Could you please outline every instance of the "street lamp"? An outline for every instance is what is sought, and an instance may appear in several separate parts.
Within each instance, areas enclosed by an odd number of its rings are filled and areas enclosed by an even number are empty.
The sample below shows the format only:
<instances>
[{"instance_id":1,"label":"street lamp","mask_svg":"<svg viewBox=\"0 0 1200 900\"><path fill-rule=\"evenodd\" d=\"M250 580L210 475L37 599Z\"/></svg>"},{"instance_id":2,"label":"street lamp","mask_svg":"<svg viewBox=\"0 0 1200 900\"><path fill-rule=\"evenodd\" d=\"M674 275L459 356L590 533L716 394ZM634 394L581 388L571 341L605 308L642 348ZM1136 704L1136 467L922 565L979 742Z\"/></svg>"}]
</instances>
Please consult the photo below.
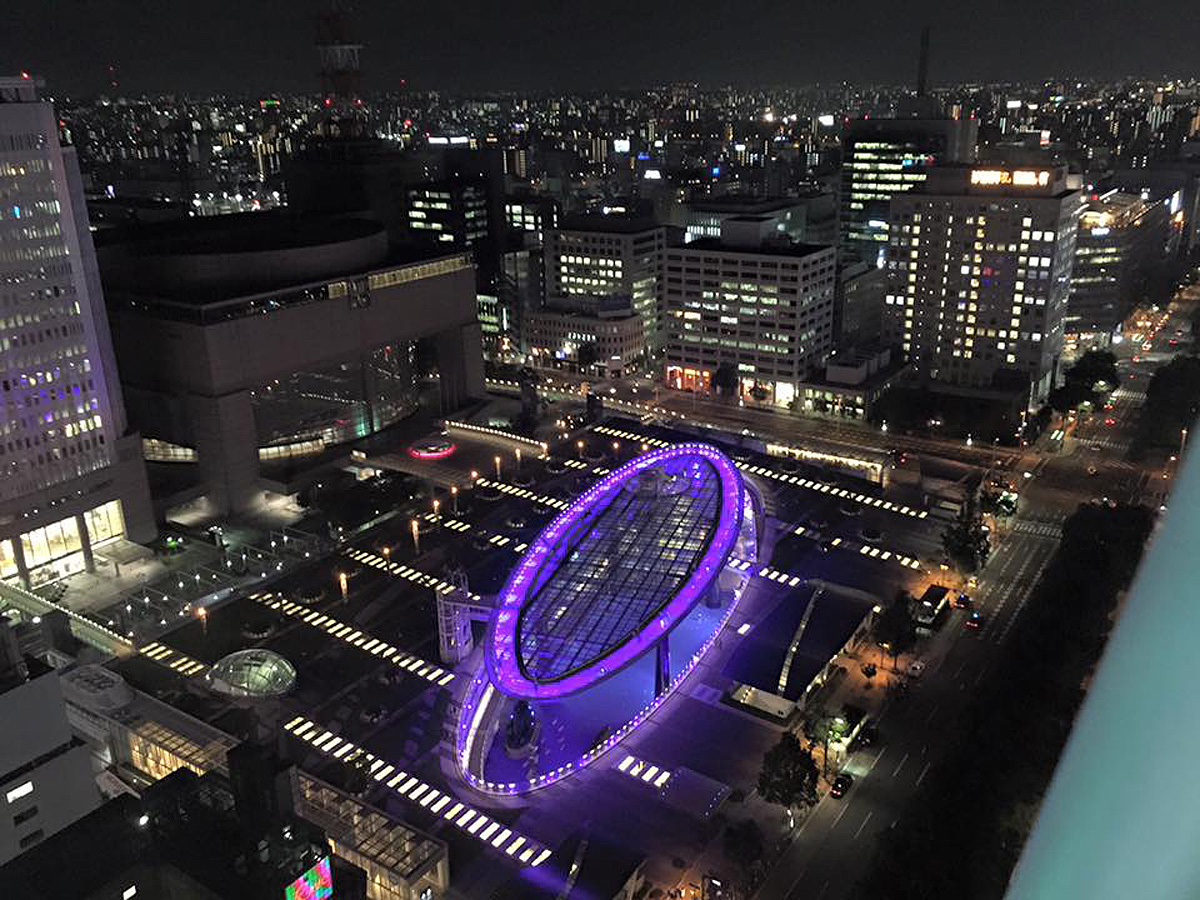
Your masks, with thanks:
<instances>
[{"instance_id":1,"label":"street lamp","mask_svg":"<svg viewBox=\"0 0 1200 900\"><path fill-rule=\"evenodd\" d=\"M435 498L432 503L434 517L436 522L440 520L439 511L440 513L440 500Z\"/></svg>"},{"instance_id":2,"label":"street lamp","mask_svg":"<svg viewBox=\"0 0 1200 900\"><path fill-rule=\"evenodd\" d=\"M514 449L516 464L516 469L519 474L521 467L521 459L522 457L521 450L519 447Z\"/></svg>"},{"instance_id":3,"label":"street lamp","mask_svg":"<svg viewBox=\"0 0 1200 900\"><path fill-rule=\"evenodd\" d=\"M881 424L881 433L887 433L888 428L886 420L883 420Z\"/></svg>"},{"instance_id":4,"label":"street lamp","mask_svg":"<svg viewBox=\"0 0 1200 900\"><path fill-rule=\"evenodd\" d=\"M584 441L578 440L576 443L578 455L581 460L583 456Z\"/></svg>"},{"instance_id":5,"label":"street lamp","mask_svg":"<svg viewBox=\"0 0 1200 900\"><path fill-rule=\"evenodd\" d=\"M457 502L458 490L457 485L452 485L450 490L451 490L454 514L457 516L459 514Z\"/></svg>"},{"instance_id":6,"label":"street lamp","mask_svg":"<svg viewBox=\"0 0 1200 900\"><path fill-rule=\"evenodd\" d=\"M340 571L338 574L338 581L343 602L347 601L348 591L348 577L346 572Z\"/></svg>"},{"instance_id":7,"label":"street lamp","mask_svg":"<svg viewBox=\"0 0 1200 900\"><path fill-rule=\"evenodd\" d=\"M1188 432L1188 428L1183 428L1181 431L1181 438L1179 455L1182 457L1186 444Z\"/></svg>"},{"instance_id":8,"label":"street lamp","mask_svg":"<svg viewBox=\"0 0 1200 900\"><path fill-rule=\"evenodd\" d=\"M382 549L382 553L385 559L386 560L390 558L390 546L384 546Z\"/></svg>"},{"instance_id":9,"label":"street lamp","mask_svg":"<svg viewBox=\"0 0 1200 900\"><path fill-rule=\"evenodd\" d=\"M197 612L197 614L201 621L202 625L202 632L206 637L207 633L207 609L203 606L199 606Z\"/></svg>"},{"instance_id":10,"label":"street lamp","mask_svg":"<svg viewBox=\"0 0 1200 900\"><path fill-rule=\"evenodd\" d=\"M497 454L494 459L497 480L501 480L501 457Z\"/></svg>"},{"instance_id":11,"label":"street lamp","mask_svg":"<svg viewBox=\"0 0 1200 900\"><path fill-rule=\"evenodd\" d=\"M618 456L619 450L619 441L614 441L612 445L614 457Z\"/></svg>"},{"instance_id":12,"label":"street lamp","mask_svg":"<svg viewBox=\"0 0 1200 900\"><path fill-rule=\"evenodd\" d=\"M419 521L415 518L411 520L411 532L414 548L414 555L419 555Z\"/></svg>"}]
</instances>

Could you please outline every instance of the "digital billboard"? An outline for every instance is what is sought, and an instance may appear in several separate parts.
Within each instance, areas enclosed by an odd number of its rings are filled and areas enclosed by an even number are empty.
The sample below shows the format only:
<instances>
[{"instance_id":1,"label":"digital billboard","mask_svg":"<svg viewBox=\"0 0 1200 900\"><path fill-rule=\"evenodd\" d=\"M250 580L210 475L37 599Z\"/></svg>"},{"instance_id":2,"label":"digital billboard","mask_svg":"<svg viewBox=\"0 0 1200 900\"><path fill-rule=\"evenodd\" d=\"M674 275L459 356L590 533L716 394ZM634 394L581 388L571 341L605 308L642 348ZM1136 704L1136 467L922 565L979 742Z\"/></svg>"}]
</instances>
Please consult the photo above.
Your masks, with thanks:
<instances>
[{"instance_id":1,"label":"digital billboard","mask_svg":"<svg viewBox=\"0 0 1200 900\"><path fill-rule=\"evenodd\" d=\"M285 888L285 900L327 900L333 896L332 877L330 858L325 856L293 882Z\"/></svg>"}]
</instances>

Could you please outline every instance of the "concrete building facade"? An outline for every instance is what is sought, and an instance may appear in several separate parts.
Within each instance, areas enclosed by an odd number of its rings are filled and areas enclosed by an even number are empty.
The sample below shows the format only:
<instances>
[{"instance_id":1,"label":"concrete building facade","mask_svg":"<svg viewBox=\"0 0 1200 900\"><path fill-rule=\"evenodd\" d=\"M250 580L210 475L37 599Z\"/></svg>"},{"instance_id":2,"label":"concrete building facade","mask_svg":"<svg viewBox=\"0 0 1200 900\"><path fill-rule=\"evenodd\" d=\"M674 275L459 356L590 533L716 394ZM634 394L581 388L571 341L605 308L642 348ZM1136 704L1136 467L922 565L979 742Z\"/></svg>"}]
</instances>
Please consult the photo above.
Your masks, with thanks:
<instances>
[{"instance_id":1,"label":"concrete building facade","mask_svg":"<svg viewBox=\"0 0 1200 900\"><path fill-rule=\"evenodd\" d=\"M616 215L598 215L564 220L561 227L547 232L545 251L545 287L547 304L553 306L558 299L582 296L601 297L618 296L628 298L636 312L644 322L646 335L645 354L648 360L655 357L662 341L662 257L666 247L665 229L648 221Z\"/></svg>"},{"instance_id":2,"label":"concrete building facade","mask_svg":"<svg viewBox=\"0 0 1200 900\"><path fill-rule=\"evenodd\" d=\"M102 800L91 770L89 746L71 735L59 680L54 670L37 659L20 656L14 634L6 624L0 623L0 720L8 725L0 736L0 865L96 809Z\"/></svg>"},{"instance_id":3,"label":"concrete building facade","mask_svg":"<svg viewBox=\"0 0 1200 900\"><path fill-rule=\"evenodd\" d=\"M197 220L116 236L101 252L117 348L132 415L150 439L193 450L203 491L218 512L230 513L251 507L260 489L260 459L306 456L376 432L417 409L416 343L425 342L436 362L442 411L450 412L483 392L481 337L470 254L401 256L390 249L382 226L365 220L258 215Z\"/></svg>"},{"instance_id":4,"label":"concrete building facade","mask_svg":"<svg viewBox=\"0 0 1200 900\"><path fill-rule=\"evenodd\" d=\"M129 433L115 362L75 151L59 144L58 121L51 104L38 98L38 81L21 77L0 79L0 403L0 579L18 578L27 586L93 567L96 546L127 535L142 542L154 538L155 530L138 435Z\"/></svg>"},{"instance_id":5,"label":"concrete building facade","mask_svg":"<svg viewBox=\"0 0 1200 900\"><path fill-rule=\"evenodd\" d=\"M1063 326L1073 262L1080 200L1078 191L1067 188L1065 167L1009 168L959 166L934 168L922 188L892 198L884 338L902 348L918 374L929 381L969 388L993 388L998 374L1029 377L1029 402L1042 401L1053 386L1063 349Z\"/></svg>"},{"instance_id":6,"label":"concrete building facade","mask_svg":"<svg viewBox=\"0 0 1200 900\"><path fill-rule=\"evenodd\" d=\"M714 388L718 370L724 363L736 369L739 396L786 407L792 405L810 368L820 365L834 346L835 248L784 242L755 243L753 238L760 223L754 216L724 222L724 239L703 239L667 250L664 274L667 333L665 372L669 387L710 393Z\"/></svg>"}]
</instances>

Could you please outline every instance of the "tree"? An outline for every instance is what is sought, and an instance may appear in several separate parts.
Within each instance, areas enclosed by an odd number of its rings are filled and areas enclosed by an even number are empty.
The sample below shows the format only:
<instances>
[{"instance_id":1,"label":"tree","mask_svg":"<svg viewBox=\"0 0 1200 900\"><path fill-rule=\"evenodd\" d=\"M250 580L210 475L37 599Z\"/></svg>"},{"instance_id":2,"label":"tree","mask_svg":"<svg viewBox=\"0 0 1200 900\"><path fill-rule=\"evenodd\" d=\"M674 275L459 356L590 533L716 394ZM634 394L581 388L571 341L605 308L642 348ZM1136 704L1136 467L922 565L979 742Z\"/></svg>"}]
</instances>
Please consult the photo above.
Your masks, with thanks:
<instances>
[{"instance_id":1,"label":"tree","mask_svg":"<svg viewBox=\"0 0 1200 900\"><path fill-rule=\"evenodd\" d=\"M894 671L897 657L912 647L916 640L916 625L911 613L910 595L901 589L876 617L872 627L872 634L875 641L883 647L892 659Z\"/></svg>"},{"instance_id":2,"label":"tree","mask_svg":"<svg viewBox=\"0 0 1200 900\"><path fill-rule=\"evenodd\" d=\"M726 829L723 836L723 852L726 857L743 869L748 870L763 856L764 842L761 829L753 819L744 819L730 824Z\"/></svg>"},{"instance_id":3,"label":"tree","mask_svg":"<svg viewBox=\"0 0 1200 900\"><path fill-rule=\"evenodd\" d=\"M1096 391L1110 391L1116 389L1120 383L1115 356L1109 351L1091 350L1083 354L1064 374L1065 384L1051 392L1047 402L1054 410L1065 414L1086 401L1093 400Z\"/></svg>"},{"instance_id":4,"label":"tree","mask_svg":"<svg viewBox=\"0 0 1200 900\"><path fill-rule=\"evenodd\" d=\"M1176 450L1181 443L1183 429L1192 427L1200 407L1200 357L1178 356L1156 371L1147 388L1146 399L1140 414L1135 444L1141 449L1155 446Z\"/></svg>"},{"instance_id":5,"label":"tree","mask_svg":"<svg viewBox=\"0 0 1200 900\"><path fill-rule=\"evenodd\" d=\"M739 380L737 370L732 362L726 361L717 366L712 382L717 391L726 395L732 395L736 392Z\"/></svg>"},{"instance_id":6,"label":"tree","mask_svg":"<svg viewBox=\"0 0 1200 900\"><path fill-rule=\"evenodd\" d=\"M817 797L818 768L809 751L802 744L798 737L790 732L784 732L777 744L765 753L757 784L758 793L768 802L780 805L790 810L798 806L803 807L815 804Z\"/></svg>"},{"instance_id":7,"label":"tree","mask_svg":"<svg viewBox=\"0 0 1200 900\"><path fill-rule=\"evenodd\" d=\"M1116 357L1110 351L1088 350L1065 372L1065 378L1068 384L1077 383L1090 392L1095 391L1098 387L1102 390L1113 390L1120 385L1120 378L1117 370Z\"/></svg>"},{"instance_id":8,"label":"tree","mask_svg":"<svg viewBox=\"0 0 1200 900\"><path fill-rule=\"evenodd\" d=\"M586 342L579 345L577 352L577 361L579 370L581 374L591 374L598 360L598 352L594 342Z\"/></svg>"},{"instance_id":9,"label":"tree","mask_svg":"<svg viewBox=\"0 0 1200 900\"><path fill-rule=\"evenodd\" d=\"M983 524L978 505L972 496L964 502L956 519L947 526L942 535L943 547L950 560L962 574L975 573L986 561L990 552L990 543L987 530Z\"/></svg>"}]
</instances>

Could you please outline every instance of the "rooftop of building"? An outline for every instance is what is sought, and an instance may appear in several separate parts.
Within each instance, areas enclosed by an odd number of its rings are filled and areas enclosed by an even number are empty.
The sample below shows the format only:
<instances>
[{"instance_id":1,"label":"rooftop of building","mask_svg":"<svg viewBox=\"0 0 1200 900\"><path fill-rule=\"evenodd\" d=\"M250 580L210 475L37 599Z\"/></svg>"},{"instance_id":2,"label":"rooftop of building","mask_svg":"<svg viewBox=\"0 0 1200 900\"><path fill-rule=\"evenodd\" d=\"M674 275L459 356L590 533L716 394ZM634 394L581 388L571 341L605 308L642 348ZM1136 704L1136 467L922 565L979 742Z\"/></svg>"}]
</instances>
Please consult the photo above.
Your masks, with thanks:
<instances>
[{"instance_id":1,"label":"rooftop of building","mask_svg":"<svg viewBox=\"0 0 1200 900\"><path fill-rule=\"evenodd\" d=\"M730 214L764 214L792 208L801 205L815 197L822 196L823 192L815 191L804 196L790 197L755 197L735 196L713 197L690 201L686 204L691 211Z\"/></svg>"},{"instance_id":2,"label":"rooftop of building","mask_svg":"<svg viewBox=\"0 0 1200 900\"><path fill-rule=\"evenodd\" d=\"M138 256L199 256L217 254L247 254L270 251L310 248L368 237L384 231L384 225L367 219L279 211L238 213L218 216L202 216L152 223L131 223L128 227L113 229L96 238L98 248L119 244L130 246Z\"/></svg>"},{"instance_id":3,"label":"rooftop of building","mask_svg":"<svg viewBox=\"0 0 1200 900\"><path fill-rule=\"evenodd\" d=\"M284 816L251 833L226 779L218 775L198 776L183 768L153 784L141 799L122 794L0 869L10 895L34 900L96 896L106 885L123 878L135 885L154 868L176 869L220 896L231 899L278 895L328 851L321 830L293 816Z\"/></svg>"},{"instance_id":4,"label":"rooftop of building","mask_svg":"<svg viewBox=\"0 0 1200 900\"><path fill-rule=\"evenodd\" d=\"M801 697L813 679L843 647L871 610L871 604L864 600L824 591L805 584L797 595L786 598L739 643L722 673L741 683L795 702Z\"/></svg>"},{"instance_id":5,"label":"rooftop of building","mask_svg":"<svg viewBox=\"0 0 1200 900\"><path fill-rule=\"evenodd\" d=\"M700 238L685 245L670 248L675 250L716 252L743 255L761 255L796 258L802 258L826 251L832 251L832 247L826 245L787 241L787 238L780 238L755 246L745 246L726 243L717 238Z\"/></svg>"},{"instance_id":6,"label":"rooftop of building","mask_svg":"<svg viewBox=\"0 0 1200 900\"><path fill-rule=\"evenodd\" d=\"M368 219L322 214L299 214L281 211L141 222L96 233L96 246L106 293L117 298L151 298L196 308L240 298L312 287L343 278L355 277L384 269L460 256L436 245L390 244L384 226Z\"/></svg>"},{"instance_id":7,"label":"rooftop of building","mask_svg":"<svg viewBox=\"0 0 1200 900\"><path fill-rule=\"evenodd\" d=\"M574 231L610 234L637 234L653 230L661 227L652 218L617 214L588 214L562 218L558 230L567 232Z\"/></svg>"},{"instance_id":8,"label":"rooftop of building","mask_svg":"<svg viewBox=\"0 0 1200 900\"><path fill-rule=\"evenodd\" d=\"M53 669L36 657L24 656L10 664L5 664L4 660L0 660L0 696L53 671Z\"/></svg>"}]
</instances>

